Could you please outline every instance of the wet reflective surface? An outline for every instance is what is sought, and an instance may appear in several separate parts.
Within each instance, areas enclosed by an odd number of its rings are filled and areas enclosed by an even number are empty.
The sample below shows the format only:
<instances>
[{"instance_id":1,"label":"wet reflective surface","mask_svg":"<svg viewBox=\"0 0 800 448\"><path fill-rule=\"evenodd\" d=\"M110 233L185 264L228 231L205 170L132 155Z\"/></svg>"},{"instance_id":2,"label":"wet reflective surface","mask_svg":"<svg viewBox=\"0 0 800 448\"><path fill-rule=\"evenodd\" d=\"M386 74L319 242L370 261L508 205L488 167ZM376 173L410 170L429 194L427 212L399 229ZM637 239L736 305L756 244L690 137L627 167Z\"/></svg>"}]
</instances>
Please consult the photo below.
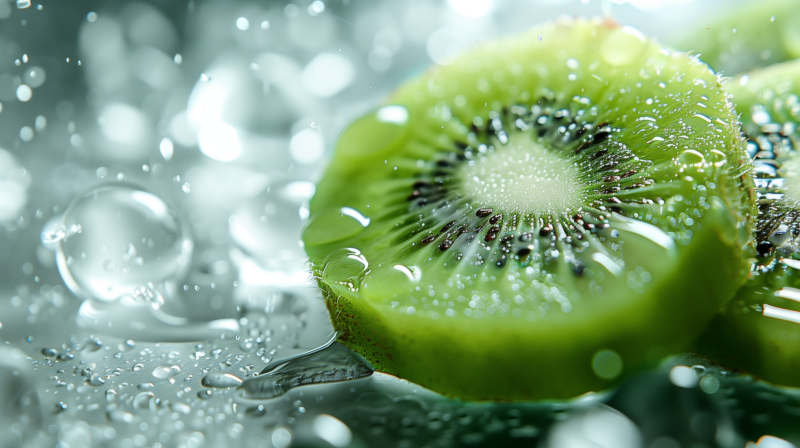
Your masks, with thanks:
<instances>
[{"instance_id":1,"label":"wet reflective surface","mask_svg":"<svg viewBox=\"0 0 800 448\"><path fill-rule=\"evenodd\" d=\"M799 443L800 393L782 390L695 359L680 357L611 391L559 402L469 403L447 398L372 369L338 343L307 357L283 361L328 343L332 329L320 294L311 280L300 238L316 180L346 124L376 107L400 82L484 39L523 29L563 13L593 15L612 12L620 22L637 26L645 33L665 37L689 16L699 23L716 5L698 0L677 8L648 12L620 2L580 1L375 2L123 2L40 3L0 1L0 368L0 446L62 447L217 446L277 447L300 446L525 446L692 447L791 446ZM391 130L403 123L403 111L380 109L375 117ZM345 215L356 230L363 225L356 213ZM380 145L391 145L392 133L381 136ZM626 57L610 50L609 59Z\"/></svg>"}]
</instances>

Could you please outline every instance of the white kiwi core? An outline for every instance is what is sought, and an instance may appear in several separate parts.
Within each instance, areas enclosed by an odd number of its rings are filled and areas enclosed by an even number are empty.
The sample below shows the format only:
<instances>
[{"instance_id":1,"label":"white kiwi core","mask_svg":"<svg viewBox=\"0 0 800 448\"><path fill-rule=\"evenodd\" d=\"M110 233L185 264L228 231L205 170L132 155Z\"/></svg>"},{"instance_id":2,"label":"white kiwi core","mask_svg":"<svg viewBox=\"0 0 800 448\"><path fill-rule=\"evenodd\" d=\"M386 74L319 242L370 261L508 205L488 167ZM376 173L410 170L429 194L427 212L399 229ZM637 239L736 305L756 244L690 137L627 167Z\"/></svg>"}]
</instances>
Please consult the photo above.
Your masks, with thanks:
<instances>
[{"instance_id":1,"label":"white kiwi core","mask_svg":"<svg viewBox=\"0 0 800 448\"><path fill-rule=\"evenodd\" d=\"M586 201L585 186L579 169L574 163L559 155L547 150L544 146L532 140L530 135L513 133L506 144L495 143L495 150L467 163L462 164L459 173L464 193L473 200L476 206L494 208L496 212L540 215L553 215L576 210Z\"/></svg>"}]
</instances>

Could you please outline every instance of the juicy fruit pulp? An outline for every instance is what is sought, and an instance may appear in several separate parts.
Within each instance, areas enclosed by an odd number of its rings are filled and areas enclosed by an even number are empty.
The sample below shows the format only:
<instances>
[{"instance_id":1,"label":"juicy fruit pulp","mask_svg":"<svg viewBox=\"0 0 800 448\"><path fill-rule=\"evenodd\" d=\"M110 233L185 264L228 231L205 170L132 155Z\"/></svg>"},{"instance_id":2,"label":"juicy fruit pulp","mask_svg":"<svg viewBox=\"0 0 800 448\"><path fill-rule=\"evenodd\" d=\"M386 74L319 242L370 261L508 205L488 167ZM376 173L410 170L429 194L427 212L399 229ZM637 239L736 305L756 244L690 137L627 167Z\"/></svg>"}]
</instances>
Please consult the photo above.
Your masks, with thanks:
<instances>
[{"instance_id":1,"label":"juicy fruit pulp","mask_svg":"<svg viewBox=\"0 0 800 448\"><path fill-rule=\"evenodd\" d=\"M744 151L732 111L715 76L701 62L663 48L632 30L594 21L561 22L479 48L402 86L386 105L357 121L341 136L334 158L314 197L304 242L341 339L380 369L449 395L472 399L520 399L568 397L604 388L669 352L683 349L723 304L743 278L751 208Z\"/></svg>"},{"instance_id":2,"label":"juicy fruit pulp","mask_svg":"<svg viewBox=\"0 0 800 448\"><path fill-rule=\"evenodd\" d=\"M786 385L800 386L800 295L800 160L797 150L800 139L797 128L800 117L800 61L793 61L756 71L729 81L726 86L742 116L742 127L748 139L747 151L754 161L754 170L758 192L758 213L755 233L758 255L749 280L735 296L723 313L715 319L697 343L699 351L732 367L740 368L774 382Z\"/></svg>"}]
</instances>

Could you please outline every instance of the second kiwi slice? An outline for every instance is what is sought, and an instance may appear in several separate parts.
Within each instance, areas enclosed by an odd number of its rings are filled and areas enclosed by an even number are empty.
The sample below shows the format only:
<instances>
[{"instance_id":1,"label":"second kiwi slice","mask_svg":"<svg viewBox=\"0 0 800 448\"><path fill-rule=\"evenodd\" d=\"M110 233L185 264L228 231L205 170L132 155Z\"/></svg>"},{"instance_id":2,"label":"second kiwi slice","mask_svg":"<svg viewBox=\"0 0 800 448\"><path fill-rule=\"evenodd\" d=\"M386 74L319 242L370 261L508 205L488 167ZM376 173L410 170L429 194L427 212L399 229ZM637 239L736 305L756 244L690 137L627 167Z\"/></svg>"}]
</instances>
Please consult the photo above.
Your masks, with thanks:
<instances>
[{"instance_id":1,"label":"second kiwi slice","mask_svg":"<svg viewBox=\"0 0 800 448\"><path fill-rule=\"evenodd\" d=\"M701 353L725 364L782 385L800 387L800 275L800 130L800 59L753 71L730 80L725 84L741 114L742 127L747 139L747 152L753 160L758 202L755 236L758 254L748 281L698 340L696 349Z\"/></svg>"},{"instance_id":2,"label":"second kiwi slice","mask_svg":"<svg viewBox=\"0 0 800 448\"><path fill-rule=\"evenodd\" d=\"M452 397L502 400L570 397L607 387L669 353L686 348L746 276L752 201L748 165L735 117L716 76L701 62L663 47L634 30L599 21L567 20L482 46L403 85L385 105L360 119L342 134L333 159L311 203L311 217L302 237L341 340L369 360L380 371L395 374Z\"/></svg>"}]
</instances>

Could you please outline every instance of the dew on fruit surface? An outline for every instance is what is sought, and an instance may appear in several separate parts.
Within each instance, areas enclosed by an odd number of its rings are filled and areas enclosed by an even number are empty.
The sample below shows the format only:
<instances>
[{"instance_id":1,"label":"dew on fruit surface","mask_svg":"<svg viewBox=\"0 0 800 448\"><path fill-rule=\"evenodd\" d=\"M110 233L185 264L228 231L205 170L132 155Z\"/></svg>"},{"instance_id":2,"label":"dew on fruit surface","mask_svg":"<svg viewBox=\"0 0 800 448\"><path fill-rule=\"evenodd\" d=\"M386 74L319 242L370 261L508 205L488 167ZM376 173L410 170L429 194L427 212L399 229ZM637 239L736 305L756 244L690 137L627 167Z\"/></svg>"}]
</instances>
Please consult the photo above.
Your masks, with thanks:
<instances>
[{"instance_id":1,"label":"dew on fruit surface","mask_svg":"<svg viewBox=\"0 0 800 448\"><path fill-rule=\"evenodd\" d=\"M56 258L60 274L69 288L78 295L101 301L115 301L125 297L142 296L142 288L150 288L150 294L159 294L168 299L168 295L188 269L193 249L188 229L178 213L157 196L133 186L109 184L95 189L76 198L64 214L60 224L66 229L80 229L73 234L68 234L58 242Z\"/></svg>"},{"instance_id":2,"label":"dew on fruit surface","mask_svg":"<svg viewBox=\"0 0 800 448\"><path fill-rule=\"evenodd\" d=\"M697 373L692 367L678 365L673 367L670 371L669 376L671 382L676 386L688 389L695 387L698 384L699 380Z\"/></svg>"},{"instance_id":3,"label":"dew on fruit surface","mask_svg":"<svg viewBox=\"0 0 800 448\"><path fill-rule=\"evenodd\" d=\"M239 386L238 390L242 396L253 399L264 399L273 398L284 394L293 388L305 385L353 380L370 376L374 370L363 358L341 344L335 342L320 351L282 363L278 361L255 378L249 379Z\"/></svg>"},{"instance_id":4,"label":"dew on fruit surface","mask_svg":"<svg viewBox=\"0 0 800 448\"><path fill-rule=\"evenodd\" d=\"M700 389L704 392L708 394L714 394L719 390L720 386L720 380L714 375L705 375L700 379L699 384Z\"/></svg>"}]
</instances>

